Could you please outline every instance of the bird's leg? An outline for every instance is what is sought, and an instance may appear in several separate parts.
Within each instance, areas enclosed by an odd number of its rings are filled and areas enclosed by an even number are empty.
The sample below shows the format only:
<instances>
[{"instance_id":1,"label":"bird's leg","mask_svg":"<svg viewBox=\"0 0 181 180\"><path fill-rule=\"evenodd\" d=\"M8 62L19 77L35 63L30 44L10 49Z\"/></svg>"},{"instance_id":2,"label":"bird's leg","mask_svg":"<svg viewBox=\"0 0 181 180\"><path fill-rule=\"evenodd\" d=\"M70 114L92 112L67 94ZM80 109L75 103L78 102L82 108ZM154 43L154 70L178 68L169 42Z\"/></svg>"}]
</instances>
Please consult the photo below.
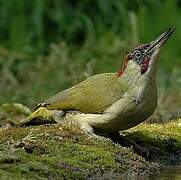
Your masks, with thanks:
<instances>
[{"instance_id":1,"label":"bird's leg","mask_svg":"<svg viewBox=\"0 0 181 180\"><path fill-rule=\"evenodd\" d=\"M32 122L32 124L43 124L50 123L54 122L55 123L60 121L60 116L61 118L64 114L64 112L63 111L53 110L49 110L44 107L40 107L26 118L20 121L21 122L17 124L19 125L28 124ZM36 121L34 122L31 121ZM37 120L38 118L38 122Z\"/></svg>"},{"instance_id":2,"label":"bird's leg","mask_svg":"<svg viewBox=\"0 0 181 180\"><path fill-rule=\"evenodd\" d=\"M79 124L80 128L85 131L88 135L93 136L94 135L94 131L92 127L87 123L83 123Z\"/></svg>"},{"instance_id":3,"label":"bird's leg","mask_svg":"<svg viewBox=\"0 0 181 180\"><path fill-rule=\"evenodd\" d=\"M94 133L94 128L93 130L92 126L87 123L81 123L80 125L79 123L79 127L91 138L94 138L98 140L105 140L106 138L106 137L98 135Z\"/></svg>"},{"instance_id":4,"label":"bird's leg","mask_svg":"<svg viewBox=\"0 0 181 180\"><path fill-rule=\"evenodd\" d=\"M98 138L99 139L104 139L104 137L98 135L94 133L94 132L93 128L95 124L97 124L98 121L100 124L110 120L111 117L109 113L97 114L91 114L77 113L75 114L67 113L65 117L65 121L68 122L68 121L72 123L70 124L74 124L78 126L88 134L89 136Z\"/></svg>"},{"instance_id":5,"label":"bird's leg","mask_svg":"<svg viewBox=\"0 0 181 180\"><path fill-rule=\"evenodd\" d=\"M92 137L99 138L99 139L103 137L97 135L94 133L94 129L92 127L88 122L84 122L70 119L67 117L72 117L81 115L85 114L79 111L73 110L69 110L65 112L56 110L55 109L53 117L58 124L62 124L61 123L65 124L69 124L79 126L88 136ZM66 120L64 120L65 116L67 116Z\"/></svg>"}]
</instances>

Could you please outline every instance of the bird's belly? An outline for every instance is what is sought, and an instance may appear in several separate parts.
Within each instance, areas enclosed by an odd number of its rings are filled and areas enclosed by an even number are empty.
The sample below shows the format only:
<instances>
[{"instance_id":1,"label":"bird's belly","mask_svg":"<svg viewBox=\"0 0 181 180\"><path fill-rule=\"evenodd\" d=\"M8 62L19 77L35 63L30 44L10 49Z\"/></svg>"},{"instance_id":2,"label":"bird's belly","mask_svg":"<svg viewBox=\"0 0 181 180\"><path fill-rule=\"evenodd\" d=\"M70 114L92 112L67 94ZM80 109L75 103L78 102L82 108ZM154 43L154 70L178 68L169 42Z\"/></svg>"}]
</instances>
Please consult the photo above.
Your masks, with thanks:
<instances>
[{"instance_id":1,"label":"bird's belly","mask_svg":"<svg viewBox=\"0 0 181 180\"><path fill-rule=\"evenodd\" d=\"M104 123L100 124L97 125L99 126L98 128L102 129L104 131L110 132L114 132L124 130L133 127L147 119L154 111L156 107L157 103L157 97L155 96L147 96L142 99L141 98L139 103L134 101L133 98L127 98L123 99L120 103L113 105L112 110L112 118L110 118L110 120Z\"/></svg>"}]
</instances>

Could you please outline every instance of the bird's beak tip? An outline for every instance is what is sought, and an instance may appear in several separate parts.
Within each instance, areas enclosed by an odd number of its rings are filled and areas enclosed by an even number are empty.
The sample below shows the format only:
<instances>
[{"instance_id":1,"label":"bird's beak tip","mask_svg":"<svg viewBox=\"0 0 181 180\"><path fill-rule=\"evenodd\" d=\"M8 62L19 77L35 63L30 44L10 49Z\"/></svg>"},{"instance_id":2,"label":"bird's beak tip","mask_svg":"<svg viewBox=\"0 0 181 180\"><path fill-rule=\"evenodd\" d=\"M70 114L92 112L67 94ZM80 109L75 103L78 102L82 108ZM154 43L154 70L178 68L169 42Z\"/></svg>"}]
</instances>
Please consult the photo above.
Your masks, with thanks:
<instances>
[{"instance_id":1,"label":"bird's beak tip","mask_svg":"<svg viewBox=\"0 0 181 180\"><path fill-rule=\"evenodd\" d=\"M176 30L176 26L175 25L171 27L170 30L176 31L174 30Z\"/></svg>"},{"instance_id":2,"label":"bird's beak tip","mask_svg":"<svg viewBox=\"0 0 181 180\"><path fill-rule=\"evenodd\" d=\"M164 45L165 43L171 36L176 29L176 28L177 27L173 26L171 27L166 31L163 33L157 38L153 41L152 40L151 46L148 51L149 51L155 48L159 48L162 47L163 43Z\"/></svg>"}]
</instances>

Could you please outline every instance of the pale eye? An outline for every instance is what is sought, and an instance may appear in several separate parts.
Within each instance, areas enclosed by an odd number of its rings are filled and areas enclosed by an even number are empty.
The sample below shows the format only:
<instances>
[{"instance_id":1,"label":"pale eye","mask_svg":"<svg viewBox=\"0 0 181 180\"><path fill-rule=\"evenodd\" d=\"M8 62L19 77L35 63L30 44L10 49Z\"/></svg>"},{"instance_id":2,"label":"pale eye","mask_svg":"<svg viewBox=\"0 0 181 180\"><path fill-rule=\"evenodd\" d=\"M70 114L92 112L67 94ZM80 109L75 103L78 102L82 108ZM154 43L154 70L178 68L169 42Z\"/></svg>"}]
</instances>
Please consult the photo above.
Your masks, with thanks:
<instances>
[{"instance_id":1,"label":"pale eye","mask_svg":"<svg viewBox=\"0 0 181 180\"><path fill-rule=\"evenodd\" d=\"M143 49L142 52L143 53L145 53L147 49Z\"/></svg>"},{"instance_id":2,"label":"pale eye","mask_svg":"<svg viewBox=\"0 0 181 180\"><path fill-rule=\"evenodd\" d=\"M140 58L141 54L140 52L136 52L135 55L136 58Z\"/></svg>"}]
</instances>

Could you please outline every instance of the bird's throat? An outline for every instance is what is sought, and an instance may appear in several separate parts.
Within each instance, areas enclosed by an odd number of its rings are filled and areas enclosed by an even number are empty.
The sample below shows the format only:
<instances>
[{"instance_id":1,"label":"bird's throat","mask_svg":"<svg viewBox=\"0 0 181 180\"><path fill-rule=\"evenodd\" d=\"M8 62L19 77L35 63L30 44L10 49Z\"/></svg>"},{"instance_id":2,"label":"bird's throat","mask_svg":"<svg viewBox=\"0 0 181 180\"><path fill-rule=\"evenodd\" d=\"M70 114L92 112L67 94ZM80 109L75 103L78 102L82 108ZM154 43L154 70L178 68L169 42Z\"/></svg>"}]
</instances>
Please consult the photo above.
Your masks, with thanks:
<instances>
[{"instance_id":1,"label":"bird's throat","mask_svg":"<svg viewBox=\"0 0 181 180\"><path fill-rule=\"evenodd\" d=\"M157 67L155 63L151 63L151 60L144 59L146 60L140 65L132 61L128 61L125 67L127 68L123 69L117 72L117 77L120 78L121 81L125 81L125 83L131 86L137 86L139 87L148 86L148 84L156 84L156 75Z\"/></svg>"},{"instance_id":2,"label":"bird's throat","mask_svg":"<svg viewBox=\"0 0 181 180\"><path fill-rule=\"evenodd\" d=\"M149 58L145 58L143 62L140 64L141 70L141 74L143 74L147 71L149 64L150 59Z\"/></svg>"}]
</instances>

